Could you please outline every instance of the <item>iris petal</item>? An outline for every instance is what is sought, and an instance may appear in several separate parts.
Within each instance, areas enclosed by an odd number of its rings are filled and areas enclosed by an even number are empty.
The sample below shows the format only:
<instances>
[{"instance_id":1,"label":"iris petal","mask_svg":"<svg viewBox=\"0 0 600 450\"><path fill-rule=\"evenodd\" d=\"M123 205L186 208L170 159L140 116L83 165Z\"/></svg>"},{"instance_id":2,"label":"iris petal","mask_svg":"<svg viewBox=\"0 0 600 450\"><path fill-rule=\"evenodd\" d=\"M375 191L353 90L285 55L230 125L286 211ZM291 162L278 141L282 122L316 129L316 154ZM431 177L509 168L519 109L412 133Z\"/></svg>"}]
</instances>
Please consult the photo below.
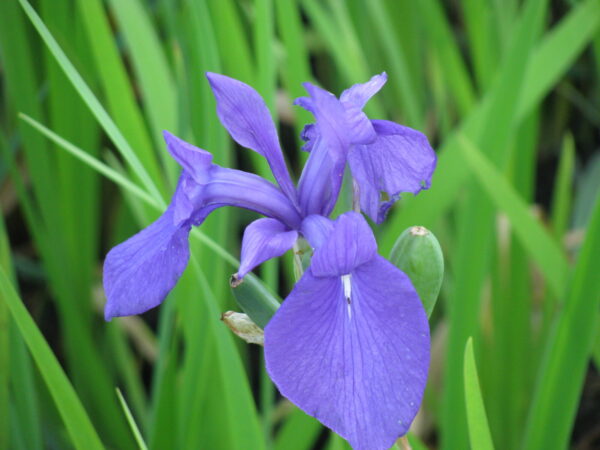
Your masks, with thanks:
<instances>
[{"instance_id":1,"label":"iris petal","mask_svg":"<svg viewBox=\"0 0 600 450\"><path fill-rule=\"evenodd\" d=\"M265 353L267 370L282 394L305 411L345 438L357 450L374 450L390 448L398 437L406 433L419 408L426 382L429 360L429 332L426 314L414 289L407 276L383 258L377 256L353 271L348 280L351 300L347 300L341 277L319 278L307 271L265 329Z\"/></svg>"},{"instance_id":2,"label":"iris petal","mask_svg":"<svg viewBox=\"0 0 600 450\"><path fill-rule=\"evenodd\" d=\"M109 252L104 262L103 277L104 288L107 299L105 310L105 319L109 320L114 317L140 314L160 304L179 279L187 264L189 257L188 237L191 224L176 224L173 215L174 209L172 205L152 224L116 247Z\"/></svg>"},{"instance_id":3,"label":"iris petal","mask_svg":"<svg viewBox=\"0 0 600 450\"><path fill-rule=\"evenodd\" d=\"M228 131L234 140L242 146L256 151L267 159L274 176L284 193L295 203L296 192L285 163L279 142L276 129L268 109L263 99L253 88L242 82L223 75L212 73L207 73L207 77L214 93L217 103L217 112L221 122Z\"/></svg>"},{"instance_id":4,"label":"iris petal","mask_svg":"<svg viewBox=\"0 0 600 450\"><path fill-rule=\"evenodd\" d=\"M379 91L387 81L387 75L385 72L375 75L367 82L353 85L353 86L341 93L340 100L345 104L352 104L361 109L365 106L369 99Z\"/></svg>"},{"instance_id":5,"label":"iris petal","mask_svg":"<svg viewBox=\"0 0 600 450\"><path fill-rule=\"evenodd\" d=\"M318 215L310 215L303 220L301 227L301 231L303 235L310 244L312 248L317 248L322 246L326 241L333 230L333 221L325 217Z\"/></svg>"},{"instance_id":6,"label":"iris petal","mask_svg":"<svg viewBox=\"0 0 600 450\"><path fill-rule=\"evenodd\" d=\"M339 276L350 273L357 267L372 259L376 255L377 245L373 234L366 221L360 214L353 212L347 212L339 217L333 224L333 229L328 237L315 251L310 268L311 272L316 276Z\"/></svg>"},{"instance_id":7,"label":"iris petal","mask_svg":"<svg viewBox=\"0 0 600 450\"><path fill-rule=\"evenodd\" d=\"M405 192L416 194L421 190L429 187L436 164L437 158L425 135L413 129L389 121L374 120L372 123L378 137L372 144L355 146L348 155L348 160L353 176L359 185L361 198L361 209L379 224L384 220L387 209L399 198L399 194ZM380 192L385 192L388 196L388 200L381 200Z\"/></svg>"},{"instance_id":8,"label":"iris petal","mask_svg":"<svg viewBox=\"0 0 600 450\"><path fill-rule=\"evenodd\" d=\"M345 119L345 109L337 99L330 93L309 83L304 84L311 97L304 97L297 99L295 103L310 111L315 117L318 122L305 133L304 137L312 136L309 142L310 155L301 175L298 186L298 196L303 215L318 214L328 216L334 208L341 187L346 159L350 144Z\"/></svg>"},{"instance_id":9,"label":"iris petal","mask_svg":"<svg viewBox=\"0 0 600 450\"><path fill-rule=\"evenodd\" d=\"M262 218L253 222L246 227L242 241L241 262L237 275L238 278L242 278L257 266L263 262L269 259L283 255L286 251L292 248L298 237L298 231L286 229L286 226L277 220L268 218Z\"/></svg>"},{"instance_id":10,"label":"iris petal","mask_svg":"<svg viewBox=\"0 0 600 450\"><path fill-rule=\"evenodd\" d=\"M224 168L212 163L212 155L204 150L200 149L165 131L165 138L169 151L184 169L180 181L180 187L186 196L176 196L174 215L177 222L182 222L191 216L195 225L199 225L214 209L224 206L235 206L255 211L261 214L278 219L292 228L296 228L300 226L301 219L297 208L288 197L274 184L254 174L234 169Z\"/></svg>"},{"instance_id":11,"label":"iris petal","mask_svg":"<svg viewBox=\"0 0 600 450\"><path fill-rule=\"evenodd\" d=\"M299 213L286 195L273 184L258 176L250 173L234 169L224 168L216 165L212 168L210 182L203 186L198 187L198 191L194 193L194 203L200 207L210 207L235 206L254 211L266 216L277 219L294 229L300 226L301 218ZM199 220L203 220L206 216L199 207Z\"/></svg>"},{"instance_id":12,"label":"iris petal","mask_svg":"<svg viewBox=\"0 0 600 450\"><path fill-rule=\"evenodd\" d=\"M163 134L167 148L172 157L176 160L193 179L198 184L205 184L209 178L209 171L212 166L212 154L205 150L199 148L185 141L165 130Z\"/></svg>"}]
</instances>

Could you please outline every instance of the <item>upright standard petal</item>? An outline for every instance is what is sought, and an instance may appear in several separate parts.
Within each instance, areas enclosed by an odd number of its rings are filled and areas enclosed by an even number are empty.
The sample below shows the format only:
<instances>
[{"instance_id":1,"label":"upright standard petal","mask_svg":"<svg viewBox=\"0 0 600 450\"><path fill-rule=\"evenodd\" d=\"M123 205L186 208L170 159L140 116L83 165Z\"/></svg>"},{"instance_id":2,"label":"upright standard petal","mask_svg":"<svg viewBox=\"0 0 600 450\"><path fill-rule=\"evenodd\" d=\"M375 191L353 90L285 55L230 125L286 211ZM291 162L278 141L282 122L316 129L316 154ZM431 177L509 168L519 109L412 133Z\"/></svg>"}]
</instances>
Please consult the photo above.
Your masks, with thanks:
<instances>
[{"instance_id":1,"label":"upright standard petal","mask_svg":"<svg viewBox=\"0 0 600 450\"><path fill-rule=\"evenodd\" d=\"M303 215L318 214L328 216L335 206L343 178L345 163L350 144L345 118L345 109L337 99L330 93L309 83L304 84L311 97L303 97L296 100L295 104L299 105L311 112L316 117L316 124L305 129L304 138L311 138L306 147L310 151L310 155L301 175L298 185L298 196Z\"/></svg>"},{"instance_id":2,"label":"upright standard petal","mask_svg":"<svg viewBox=\"0 0 600 450\"><path fill-rule=\"evenodd\" d=\"M292 202L296 202L296 192L285 163L279 142L276 129L268 109L263 99L253 88L242 82L223 75L212 73L207 73L207 77L215 96L217 103L217 112L222 123L234 140L242 146L256 151L267 159L274 176L284 193L289 197Z\"/></svg>"},{"instance_id":3,"label":"upright standard petal","mask_svg":"<svg viewBox=\"0 0 600 450\"><path fill-rule=\"evenodd\" d=\"M282 223L277 220L268 218L262 218L253 222L249 225L245 229L242 241L241 260L240 266L236 277L240 279L257 266L266 260L283 255L288 250L292 248L298 237L298 232L294 230L290 230Z\"/></svg>"},{"instance_id":4,"label":"upright standard petal","mask_svg":"<svg viewBox=\"0 0 600 450\"><path fill-rule=\"evenodd\" d=\"M413 129L388 121L373 120L372 123L378 137L373 143L364 145L357 145L349 153L348 160L353 176L358 183L360 192L361 209L371 217L375 222L380 223L384 220L387 210L399 197L400 193L407 192L417 194L420 190L429 188L437 160L436 156L425 135ZM381 192L388 194L386 199L381 199Z\"/></svg>"},{"instance_id":5,"label":"upright standard petal","mask_svg":"<svg viewBox=\"0 0 600 450\"><path fill-rule=\"evenodd\" d=\"M303 149L311 152L299 182L299 202L304 215L317 214L328 216L335 206L343 178L344 170L348 152L351 146L357 144L367 144L373 142L376 137L373 127L361 108L351 103L343 104L332 94L320 88L309 83L304 83L305 87L310 96L296 99L295 103L311 112L315 117L317 123L308 125L302 133L302 138L307 142Z\"/></svg>"},{"instance_id":6,"label":"upright standard petal","mask_svg":"<svg viewBox=\"0 0 600 450\"><path fill-rule=\"evenodd\" d=\"M154 223L111 250L105 259L103 271L103 282L107 302L105 306L105 319L109 320L114 317L140 314L160 304L179 279L187 264L189 257L188 235L191 227L189 223L176 224L174 217L174 207L170 206Z\"/></svg>"},{"instance_id":7,"label":"upright standard petal","mask_svg":"<svg viewBox=\"0 0 600 450\"><path fill-rule=\"evenodd\" d=\"M385 72L373 76L368 82L364 83L356 84L346 90L341 94L340 99L344 104L352 104L361 109L365 106L369 99L379 91L387 81L387 74Z\"/></svg>"},{"instance_id":8,"label":"upright standard petal","mask_svg":"<svg viewBox=\"0 0 600 450\"><path fill-rule=\"evenodd\" d=\"M306 272L265 329L265 353L267 370L282 394L302 409L345 438L357 450L382 450L390 448L398 437L406 433L419 408L426 382L429 360L429 332L427 319L419 298L406 275L381 257L377 256L370 261L356 268L345 281L340 277L316 277L311 270Z\"/></svg>"}]
</instances>

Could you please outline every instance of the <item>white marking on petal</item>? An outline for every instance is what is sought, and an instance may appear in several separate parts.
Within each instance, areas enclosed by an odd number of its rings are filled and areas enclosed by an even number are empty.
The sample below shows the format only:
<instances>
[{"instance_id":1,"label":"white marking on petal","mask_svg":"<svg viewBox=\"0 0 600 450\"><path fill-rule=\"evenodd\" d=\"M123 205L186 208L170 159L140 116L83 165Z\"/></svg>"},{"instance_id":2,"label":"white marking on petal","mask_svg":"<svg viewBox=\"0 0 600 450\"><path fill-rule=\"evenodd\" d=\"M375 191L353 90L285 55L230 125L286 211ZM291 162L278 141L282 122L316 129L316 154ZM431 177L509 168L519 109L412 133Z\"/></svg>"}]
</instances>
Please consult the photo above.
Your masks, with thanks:
<instances>
[{"instance_id":1,"label":"white marking on petal","mask_svg":"<svg viewBox=\"0 0 600 450\"><path fill-rule=\"evenodd\" d=\"M350 320L352 316L351 305L351 276L350 274L346 274L341 276L344 291L344 295L346 299L347 303L347 306L348 316Z\"/></svg>"}]
</instances>

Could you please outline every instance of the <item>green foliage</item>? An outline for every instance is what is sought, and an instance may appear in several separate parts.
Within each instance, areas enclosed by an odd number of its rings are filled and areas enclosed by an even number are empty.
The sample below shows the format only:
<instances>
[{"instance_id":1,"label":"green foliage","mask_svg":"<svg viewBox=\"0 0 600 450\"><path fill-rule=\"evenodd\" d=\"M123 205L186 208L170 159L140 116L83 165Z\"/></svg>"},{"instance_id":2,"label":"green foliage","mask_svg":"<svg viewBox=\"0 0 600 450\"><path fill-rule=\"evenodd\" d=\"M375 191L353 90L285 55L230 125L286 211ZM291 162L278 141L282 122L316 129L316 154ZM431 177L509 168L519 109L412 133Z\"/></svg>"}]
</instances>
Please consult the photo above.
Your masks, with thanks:
<instances>
[{"instance_id":1,"label":"green foliage","mask_svg":"<svg viewBox=\"0 0 600 450\"><path fill-rule=\"evenodd\" d=\"M396 120L427 133L440 157L431 189L400 201L377 231L381 255L388 255L400 233L411 225L424 225L438 236L446 262L444 282L431 324L433 340L447 343L443 352L433 352L432 375L422 414L408 439L415 448L426 448L435 433L441 449L492 448L569 448L589 361L600 361L598 334L600 287L596 260L600 249L599 158L593 137L599 120L600 3L596 0L574 2L469 0L462 2L390 0L218 0L6 0L0 1L0 78L4 92L0 123L0 180L3 184L0 254L0 448L119 448L311 449L319 442L327 449L348 448L340 437L325 433L320 423L278 398L255 352L230 333L219 320L221 312L238 307L227 281L238 265L239 232L251 217L240 211L219 211L191 235L193 260L178 286L161 307L144 317L102 322L101 263L108 248L157 218L173 190L178 169L162 146L161 130L167 129L213 152L216 162L270 176L266 161L254 152L236 149L216 118L214 100L202 72L222 72L256 86L281 126L286 155L296 171L306 155L298 155L298 133L312 117L289 101L303 94L302 81L316 81L335 92L384 70L390 75L386 88L366 106L371 117ZM257 321L265 322L276 306L270 292L285 298L294 276L292 266L269 263L247 282L270 299ZM546 175L549 160L558 170Z\"/></svg>"},{"instance_id":2,"label":"green foliage","mask_svg":"<svg viewBox=\"0 0 600 450\"><path fill-rule=\"evenodd\" d=\"M466 345L463 364L465 391L465 399L471 448L485 450L493 450L494 447L492 441L481 392L473 348L473 343L472 338L469 338Z\"/></svg>"}]
</instances>

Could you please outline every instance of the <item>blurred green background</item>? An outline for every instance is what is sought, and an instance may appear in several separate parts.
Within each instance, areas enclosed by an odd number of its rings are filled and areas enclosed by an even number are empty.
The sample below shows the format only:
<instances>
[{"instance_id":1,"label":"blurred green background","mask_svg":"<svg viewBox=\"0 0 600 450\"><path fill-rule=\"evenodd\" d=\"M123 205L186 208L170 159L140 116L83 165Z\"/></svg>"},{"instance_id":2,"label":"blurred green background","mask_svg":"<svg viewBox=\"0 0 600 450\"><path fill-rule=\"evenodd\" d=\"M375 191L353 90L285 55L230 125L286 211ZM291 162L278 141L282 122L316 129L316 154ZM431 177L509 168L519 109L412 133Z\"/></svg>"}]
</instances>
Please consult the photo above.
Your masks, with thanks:
<instances>
[{"instance_id":1,"label":"blurred green background","mask_svg":"<svg viewBox=\"0 0 600 450\"><path fill-rule=\"evenodd\" d=\"M430 191L397 202L385 224L376 228L381 254L387 256L397 236L410 225L425 225L437 235L445 252L446 274L440 299L431 320L433 348L429 382L423 407L411 430L412 448L489 449L518 449L600 448L600 341L598 333L600 293L600 81L600 2L596 0L417 0L36 0L0 0L0 201L3 221L0 235L0 449L78 448L225 449L348 449L346 443L279 397L264 372L260 347L245 345L218 320L222 311L235 308L227 278L236 268L241 230L255 215L237 210L218 210L191 239L194 258L181 282L161 307L140 317L102 321L101 265L107 250L156 218L171 195L179 170L165 150L160 133L164 128L213 153L217 163L270 175L259 155L235 147L217 120L214 101L203 72L216 71L246 81L263 95L277 121L287 160L297 177L304 159L299 150L299 130L312 118L290 102L304 93L301 82L313 81L336 93L385 69L390 81L366 108L371 117L395 120L427 133L440 158ZM284 298L293 280L290 257L264 266L257 275Z\"/></svg>"}]
</instances>

